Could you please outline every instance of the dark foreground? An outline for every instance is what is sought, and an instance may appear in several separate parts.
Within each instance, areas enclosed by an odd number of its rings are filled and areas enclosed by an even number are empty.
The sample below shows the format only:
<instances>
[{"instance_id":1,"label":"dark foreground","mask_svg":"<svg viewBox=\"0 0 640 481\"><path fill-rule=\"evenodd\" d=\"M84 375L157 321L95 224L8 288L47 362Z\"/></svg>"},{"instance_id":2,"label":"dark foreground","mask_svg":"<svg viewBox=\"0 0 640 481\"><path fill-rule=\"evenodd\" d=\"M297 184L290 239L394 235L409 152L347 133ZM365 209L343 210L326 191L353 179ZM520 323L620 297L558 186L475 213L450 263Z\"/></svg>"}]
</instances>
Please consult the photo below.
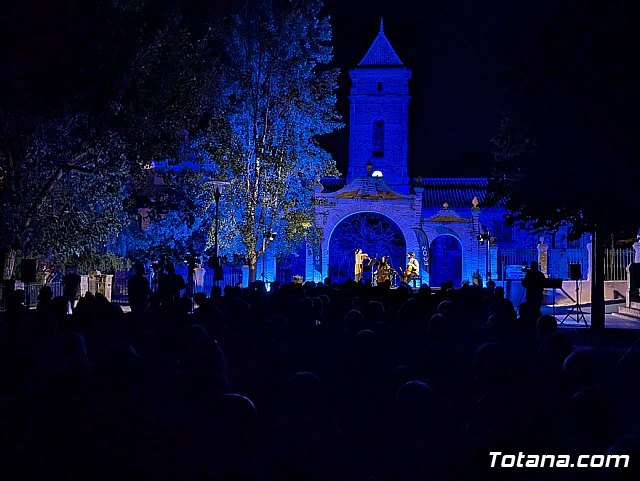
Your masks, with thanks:
<instances>
[{"instance_id":1,"label":"dark foreground","mask_svg":"<svg viewBox=\"0 0 640 481\"><path fill-rule=\"evenodd\" d=\"M638 479L640 408L640 355L619 348L627 337L612 341L613 348L588 341L586 335L557 330L553 318L528 312L526 304L517 318L510 301L473 287L432 294L428 291L368 289L352 284L337 287L288 285L269 295L257 284L252 290L227 289L223 297L202 299L192 315L190 301L153 299L146 310L123 315L121 308L101 298L84 297L70 317L59 300L43 303L36 311L14 310L2 320L0 336L0 445L2 479L165 480L441 480ZM491 469L489 451L538 454L631 454L630 469ZM573 349L575 335L591 348Z\"/></svg>"}]
</instances>

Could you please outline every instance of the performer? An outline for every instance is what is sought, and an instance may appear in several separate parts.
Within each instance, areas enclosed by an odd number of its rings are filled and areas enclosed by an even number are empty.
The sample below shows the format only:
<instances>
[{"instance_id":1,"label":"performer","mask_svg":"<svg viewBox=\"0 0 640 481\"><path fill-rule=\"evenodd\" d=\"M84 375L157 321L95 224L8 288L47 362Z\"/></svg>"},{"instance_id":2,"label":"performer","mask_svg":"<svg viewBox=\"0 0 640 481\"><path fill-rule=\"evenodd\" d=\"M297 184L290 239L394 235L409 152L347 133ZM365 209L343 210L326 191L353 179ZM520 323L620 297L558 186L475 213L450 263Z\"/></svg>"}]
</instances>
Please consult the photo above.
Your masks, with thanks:
<instances>
[{"instance_id":1,"label":"performer","mask_svg":"<svg viewBox=\"0 0 640 481\"><path fill-rule=\"evenodd\" d=\"M535 312L539 312L543 301L544 286L545 276L539 269L537 261L532 261L529 268L526 273L524 278L521 282L522 286L526 288L526 300L528 304L530 304Z\"/></svg>"},{"instance_id":2,"label":"performer","mask_svg":"<svg viewBox=\"0 0 640 481\"><path fill-rule=\"evenodd\" d=\"M391 280L391 274L396 271L390 265L388 260L388 256L382 256L376 272L376 280L378 285L384 282Z\"/></svg>"},{"instance_id":3,"label":"performer","mask_svg":"<svg viewBox=\"0 0 640 481\"><path fill-rule=\"evenodd\" d=\"M370 258L367 254L362 252L362 249L358 248L355 252L355 282L361 282L364 268L364 260Z\"/></svg>"},{"instance_id":4,"label":"performer","mask_svg":"<svg viewBox=\"0 0 640 481\"><path fill-rule=\"evenodd\" d=\"M415 257L413 252L408 252L408 259L407 266L402 277L403 282L407 283L410 279L418 276L420 270L418 261Z\"/></svg>"}]
</instances>

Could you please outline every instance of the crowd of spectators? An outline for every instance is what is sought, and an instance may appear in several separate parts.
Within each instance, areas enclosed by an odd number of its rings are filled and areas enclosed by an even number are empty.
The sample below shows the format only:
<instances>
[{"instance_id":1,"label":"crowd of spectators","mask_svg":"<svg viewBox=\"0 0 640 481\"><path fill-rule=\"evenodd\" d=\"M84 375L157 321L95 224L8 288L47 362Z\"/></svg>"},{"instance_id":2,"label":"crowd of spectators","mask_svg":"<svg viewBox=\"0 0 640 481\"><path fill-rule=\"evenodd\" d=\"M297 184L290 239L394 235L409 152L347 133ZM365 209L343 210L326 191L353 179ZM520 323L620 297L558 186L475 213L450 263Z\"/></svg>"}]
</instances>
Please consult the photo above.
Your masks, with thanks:
<instances>
[{"instance_id":1,"label":"crowd of spectators","mask_svg":"<svg viewBox=\"0 0 640 481\"><path fill-rule=\"evenodd\" d=\"M180 296L182 287L169 279L155 294L138 278L132 293L130 314L101 296L88 294L75 302L76 285L72 282L61 298L53 298L44 288L36 310L26 310L16 303L8 307L0 324L0 440L2 479L121 480L388 480L578 479L579 470L536 469L500 470L490 468L489 451L570 454L621 452L632 456L632 468L589 471L589 479L637 479L638 429L640 422L639 355L574 349L568 337L556 328L556 321L524 303L516 310L500 288L468 286L431 291L426 285L415 291L406 286L315 283L274 285L269 293L259 280L247 289L237 287L213 288L210 296L197 293L193 300Z\"/></svg>"}]
</instances>

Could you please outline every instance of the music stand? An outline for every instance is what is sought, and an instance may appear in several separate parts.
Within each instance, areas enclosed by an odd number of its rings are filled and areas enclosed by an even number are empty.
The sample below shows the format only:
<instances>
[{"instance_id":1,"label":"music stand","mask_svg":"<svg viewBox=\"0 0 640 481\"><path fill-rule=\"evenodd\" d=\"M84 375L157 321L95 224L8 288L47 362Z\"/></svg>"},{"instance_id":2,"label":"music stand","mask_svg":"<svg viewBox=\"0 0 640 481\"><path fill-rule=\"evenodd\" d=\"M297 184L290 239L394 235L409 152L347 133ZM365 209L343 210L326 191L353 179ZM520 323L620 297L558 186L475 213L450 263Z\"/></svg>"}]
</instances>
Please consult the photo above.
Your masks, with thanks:
<instances>
[{"instance_id":1,"label":"music stand","mask_svg":"<svg viewBox=\"0 0 640 481\"><path fill-rule=\"evenodd\" d=\"M570 278L575 281L575 286L576 298L575 303L561 321L559 325L563 325L565 321L569 318L573 319L578 325L583 321L586 327L588 324L580 303L580 289L579 284L581 280L581 264L569 264Z\"/></svg>"}]
</instances>

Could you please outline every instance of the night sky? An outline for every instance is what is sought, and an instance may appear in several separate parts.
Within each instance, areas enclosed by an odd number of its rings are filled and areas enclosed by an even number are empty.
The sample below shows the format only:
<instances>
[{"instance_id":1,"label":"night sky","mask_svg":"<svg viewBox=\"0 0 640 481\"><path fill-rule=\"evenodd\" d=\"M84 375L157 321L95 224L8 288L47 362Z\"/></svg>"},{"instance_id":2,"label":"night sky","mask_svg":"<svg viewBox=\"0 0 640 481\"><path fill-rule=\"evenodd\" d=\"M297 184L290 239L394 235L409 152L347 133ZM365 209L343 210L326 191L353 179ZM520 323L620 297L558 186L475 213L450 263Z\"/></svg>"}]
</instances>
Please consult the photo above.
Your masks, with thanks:
<instances>
[{"instance_id":1,"label":"night sky","mask_svg":"<svg viewBox=\"0 0 640 481\"><path fill-rule=\"evenodd\" d=\"M465 177L490 175L492 158L490 140L495 134L501 111L509 111L514 82L512 71L528 74L529 61L541 72L545 54L535 56L526 48L527 42L552 25L551 18L559 3L552 0L482 1L460 0L325 0L326 11L331 17L334 39L334 65L341 70L337 107L346 125L348 119L349 69L357 65L378 33L380 18L384 17L386 35L405 65L412 69L409 133L409 172L412 177L450 176ZM46 9L41 8L39 0L28 0L11 7L0 2L0 16L9 20L3 33L13 42L2 42L5 49L0 48L0 61L7 59L6 65L0 63L0 72L17 62L23 76L5 76L6 87L0 91L0 106L7 101L20 109L45 97L63 99L90 82L83 71L83 59L77 53L87 36L100 36L93 29L94 19L83 14L83 2L75 0L56 0ZM341 171L346 172L348 156L348 128L323 139L323 146L333 154ZM201 0L174 0L185 8L187 23L192 16L201 24L212 4ZM565 15L574 16L573 12L582 8L583 2L566 0ZM582 65L588 73L590 66Z\"/></svg>"},{"instance_id":2,"label":"night sky","mask_svg":"<svg viewBox=\"0 0 640 481\"><path fill-rule=\"evenodd\" d=\"M495 132L500 110L505 108L505 91L508 87L502 46L516 33L515 26L527 20L529 2L501 2L393 0L327 0L326 5L332 20L336 64L341 70L339 98L339 110L346 123L348 114L349 70L360 61L378 32L380 17L384 17L385 33L402 61L412 70L409 130L409 168L411 176L489 176L492 155L489 140ZM340 169L344 172L348 155L348 128L330 138L327 147L334 155Z\"/></svg>"}]
</instances>

